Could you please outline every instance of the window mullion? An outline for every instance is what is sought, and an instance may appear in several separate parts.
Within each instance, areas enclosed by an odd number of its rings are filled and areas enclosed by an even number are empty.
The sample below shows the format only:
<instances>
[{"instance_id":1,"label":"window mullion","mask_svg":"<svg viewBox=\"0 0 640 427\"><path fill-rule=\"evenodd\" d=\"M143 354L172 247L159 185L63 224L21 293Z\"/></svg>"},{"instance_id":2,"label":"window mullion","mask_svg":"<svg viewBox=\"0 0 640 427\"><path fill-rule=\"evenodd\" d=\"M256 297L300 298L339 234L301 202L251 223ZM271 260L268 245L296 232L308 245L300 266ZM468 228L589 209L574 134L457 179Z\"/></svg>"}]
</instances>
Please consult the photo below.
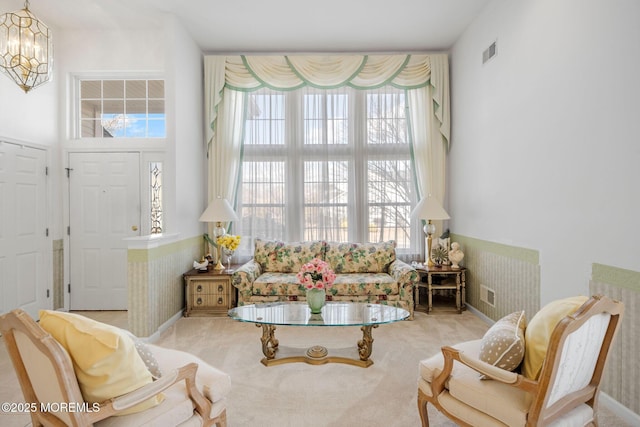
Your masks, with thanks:
<instances>
[{"instance_id":1,"label":"window mullion","mask_svg":"<svg viewBox=\"0 0 640 427\"><path fill-rule=\"evenodd\" d=\"M349 185L353 195L354 205L352 210L352 215L349 219L350 223L354 225L350 227L350 240L357 242L368 242L367 170L368 154L366 148L366 140L367 136L366 127L366 99L365 92L360 90L352 89L351 94L354 101L352 109L350 112L351 143L353 148L353 156L351 160L353 167L352 169L354 173Z\"/></svg>"},{"instance_id":2,"label":"window mullion","mask_svg":"<svg viewBox=\"0 0 640 427\"><path fill-rule=\"evenodd\" d=\"M287 170L286 193L286 232L287 240L294 241L299 241L303 240L304 216L299 213L304 212L303 199L304 186L303 181L303 160L302 156L303 136L303 131L304 127L302 122L303 114L303 106L301 101L302 91L292 91L287 94L286 123L286 166Z\"/></svg>"}]
</instances>

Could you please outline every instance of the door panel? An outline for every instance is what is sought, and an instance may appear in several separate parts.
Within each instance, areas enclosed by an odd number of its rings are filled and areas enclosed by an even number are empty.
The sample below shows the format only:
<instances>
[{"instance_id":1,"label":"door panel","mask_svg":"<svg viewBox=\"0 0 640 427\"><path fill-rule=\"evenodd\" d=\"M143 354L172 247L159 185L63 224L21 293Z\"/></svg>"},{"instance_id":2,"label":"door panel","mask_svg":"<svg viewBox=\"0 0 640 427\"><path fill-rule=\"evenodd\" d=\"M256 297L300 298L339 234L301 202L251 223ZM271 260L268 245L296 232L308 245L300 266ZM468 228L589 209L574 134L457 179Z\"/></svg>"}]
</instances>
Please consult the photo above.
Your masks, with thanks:
<instances>
[{"instance_id":1,"label":"door panel","mask_svg":"<svg viewBox=\"0 0 640 427\"><path fill-rule=\"evenodd\" d=\"M69 153L70 182L70 279L71 285L70 308L74 310L127 310L127 245L124 238L137 236L140 222L139 155L135 153Z\"/></svg>"},{"instance_id":2,"label":"door panel","mask_svg":"<svg viewBox=\"0 0 640 427\"><path fill-rule=\"evenodd\" d=\"M0 143L0 297L0 311L5 312L17 308L22 308L34 318L38 318L38 309L50 309L52 298L47 293L49 286L49 279L47 275L47 249L49 240L46 235L46 154L45 150L8 143Z\"/></svg>"}]
</instances>

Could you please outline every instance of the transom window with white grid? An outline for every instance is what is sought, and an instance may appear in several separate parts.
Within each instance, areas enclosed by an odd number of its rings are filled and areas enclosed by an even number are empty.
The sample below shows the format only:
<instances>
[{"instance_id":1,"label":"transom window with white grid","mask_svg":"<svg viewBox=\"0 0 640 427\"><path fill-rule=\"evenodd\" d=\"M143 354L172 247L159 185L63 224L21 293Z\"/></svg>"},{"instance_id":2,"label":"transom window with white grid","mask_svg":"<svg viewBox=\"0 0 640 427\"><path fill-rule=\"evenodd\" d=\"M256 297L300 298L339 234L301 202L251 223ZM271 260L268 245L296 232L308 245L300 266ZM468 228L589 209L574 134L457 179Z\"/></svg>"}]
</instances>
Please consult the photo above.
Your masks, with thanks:
<instances>
[{"instance_id":1,"label":"transom window with white grid","mask_svg":"<svg viewBox=\"0 0 640 427\"><path fill-rule=\"evenodd\" d=\"M238 207L242 221L236 225L236 231L247 237L293 241L322 239L332 241L372 242L396 240L398 253L417 254L419 236L410 223L410 212L416 201L415 184L407 126L405 92L388 86L378 89L365 91L348 88L322 90L307 88L286 92L263 89L248 94L241 179L238 192Z\"/></svg>"},{"instance_id":2,"label":"transom window with white grid","mask_svg":"<svg viewBox=\"0 0 640 427\"><path fill-rule=\"evenodd\" d=\"M77 79L78 109L78 114L76 118L77 136L81 138L166 138L166 132L165 95L164 80L139 78L133 79L107 79L79 78Z\"/></svg>"}]
</instances>

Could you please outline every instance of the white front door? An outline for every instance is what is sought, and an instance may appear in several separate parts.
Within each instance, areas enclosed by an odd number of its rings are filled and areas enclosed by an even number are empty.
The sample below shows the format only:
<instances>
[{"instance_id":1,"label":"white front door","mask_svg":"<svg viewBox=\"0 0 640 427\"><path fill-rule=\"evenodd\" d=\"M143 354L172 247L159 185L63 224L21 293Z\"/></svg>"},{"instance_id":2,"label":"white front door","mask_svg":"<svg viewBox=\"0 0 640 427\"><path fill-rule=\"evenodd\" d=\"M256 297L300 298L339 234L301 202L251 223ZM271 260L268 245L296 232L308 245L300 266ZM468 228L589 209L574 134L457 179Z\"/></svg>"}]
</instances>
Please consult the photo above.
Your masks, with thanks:
<instances>
[{"instance_id":1,"label":"white front door","mask_svg":"<svg viewBox=\"0 0 640 427\"><path fill-rule=\"evenodd\" d=\"M70 310L127 310L127 245L124 239L139 235L140 221L139 153L69 153L69 181L70 225L69 236L70 258Z\"/></svg>"},{"instance_id":2,"label":"white front door","mask_svg":"<svg viewBox=\"0 0 640 427\"><path fill-rule=\"evenodd\" d=\"M34 318L38 319L38 310L51 308L51 299L47 261L47 248L48 244L46 218L46 154L45 150L3 142L0 145L0 312L6 312L16 308L21 308Z\"/></svg>"}]
</instances>

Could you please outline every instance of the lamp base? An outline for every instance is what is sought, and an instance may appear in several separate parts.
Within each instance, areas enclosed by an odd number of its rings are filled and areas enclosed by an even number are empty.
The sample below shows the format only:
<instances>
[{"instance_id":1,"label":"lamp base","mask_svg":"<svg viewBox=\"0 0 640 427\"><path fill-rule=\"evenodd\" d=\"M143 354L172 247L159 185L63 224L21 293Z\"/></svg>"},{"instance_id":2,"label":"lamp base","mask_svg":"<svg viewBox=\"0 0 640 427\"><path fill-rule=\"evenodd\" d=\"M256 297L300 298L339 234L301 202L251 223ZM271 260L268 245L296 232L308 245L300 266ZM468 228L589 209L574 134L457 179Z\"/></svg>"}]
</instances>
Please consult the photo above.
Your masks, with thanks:
<instances>
[{"instance_id":1,"label":"lamp base","mask_svg":"<svg viewBox=\"0 0 640 427\"><path fill-rule=\"evenodd\" d=\"M218 261L214 268L214 270L219 271L221 271L225 269L225 267L221 262L220 256L218 260Z\"/></svg>"},{"instance_id":2,"label":"lamp base","mask_svg":"<svg viewBox=\"0 0 640 427\"><path fill-rule=\"evenodd\" d=\"M427 248L426 265L428 268L432 268L436 265L435 264L432 259L431 251L432 249L432 235L433 233L430 229L427 235ZM429 221L429 225L431 225L431 221Z\"/></svg>"}]
</instances>

